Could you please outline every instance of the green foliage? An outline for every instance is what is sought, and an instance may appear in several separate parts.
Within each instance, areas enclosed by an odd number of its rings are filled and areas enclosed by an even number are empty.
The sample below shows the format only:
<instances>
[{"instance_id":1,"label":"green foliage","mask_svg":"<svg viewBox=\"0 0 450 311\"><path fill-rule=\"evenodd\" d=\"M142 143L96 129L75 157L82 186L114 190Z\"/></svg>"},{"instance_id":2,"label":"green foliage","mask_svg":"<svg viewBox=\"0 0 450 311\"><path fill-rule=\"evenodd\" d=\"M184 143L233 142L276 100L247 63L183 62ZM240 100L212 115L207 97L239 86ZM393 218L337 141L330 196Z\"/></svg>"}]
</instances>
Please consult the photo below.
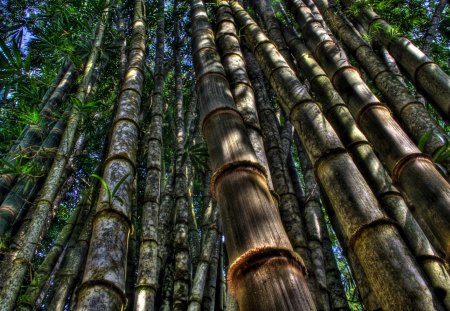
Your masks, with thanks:
<instances>
[{"instance_id":1,"label":"green foliage","mask_svg":"<svg viewBox=\"0 0 450 311\"><path fill-rule=\"evenodd\" d=\"M108 204L111 205L114 199L118 201L123 204L125 204L124 203L123 199L116 195L121 186L131 174L129 173L128 173L121 178L114 188L112 192L109 187L109 186L105 180L100 176L96 174L91 174L90 176L96 179L100 182L102 186L105 190L107 194L108 198Z\"/></svg>"}]
</instances>

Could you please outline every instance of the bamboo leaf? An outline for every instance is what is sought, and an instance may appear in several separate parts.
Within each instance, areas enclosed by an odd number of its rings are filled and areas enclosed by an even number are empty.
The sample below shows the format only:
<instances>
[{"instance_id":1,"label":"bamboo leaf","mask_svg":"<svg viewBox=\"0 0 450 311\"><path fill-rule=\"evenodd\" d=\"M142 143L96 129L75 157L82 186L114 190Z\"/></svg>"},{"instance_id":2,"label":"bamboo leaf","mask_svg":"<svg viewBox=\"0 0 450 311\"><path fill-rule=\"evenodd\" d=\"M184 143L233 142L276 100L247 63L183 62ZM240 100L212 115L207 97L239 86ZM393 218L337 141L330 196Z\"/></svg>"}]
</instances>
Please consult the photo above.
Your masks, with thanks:
<instances>
[{"instance_id":1,"label":"bamboo leaf","mask_svg":"<svg viewBox=\"0 0 450 311\"><path fill-rule=\"evenodd\" d=\"M98 180L100 180L99 181L107 193L108 197L108 201L110 204L112 200L112 196L108 185L106 181L100 176L96 174L91 174L90 176Z\"/></svg>"},{"instance_id":2,"label":"bamboo leaf","mask_svg":"<svg viewBox=\"0 0 450 311\"><path fill-rule=\"evenodd\" d=\"M420 138L418 143L418 147L420 151L424 152L424 149L426 144L429 140L431 136L431 132L425 132Z\"/></svg>"}]
</instances>

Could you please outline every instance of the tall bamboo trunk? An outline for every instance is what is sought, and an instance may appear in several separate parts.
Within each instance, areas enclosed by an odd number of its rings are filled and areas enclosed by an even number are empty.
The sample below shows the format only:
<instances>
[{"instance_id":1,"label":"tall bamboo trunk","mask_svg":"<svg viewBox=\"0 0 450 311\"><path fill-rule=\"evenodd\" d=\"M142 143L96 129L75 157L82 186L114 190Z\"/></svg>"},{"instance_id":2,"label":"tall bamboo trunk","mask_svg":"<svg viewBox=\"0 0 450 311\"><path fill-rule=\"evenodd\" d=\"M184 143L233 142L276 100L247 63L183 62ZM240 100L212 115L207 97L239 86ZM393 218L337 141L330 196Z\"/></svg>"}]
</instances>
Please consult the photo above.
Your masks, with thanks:
<instances>
[{"instance_id":1,"label":"tall bamboo trunk","mask_svg":"<svg viewBox=\"0 0 450 311\"><path fill-rule=\"evenodd\" d=\"M188 306L188 299L190 284L190 268L191 257L189 243L189 204L187 192L188 191L187 160L184 156L186 142L187 142L186 128L187 120L185 117L183 106L183 80L181 74L181 45L180 30L181 18L175 18L174 32L173 33L175 39L174 46L175 101L176 109L175 123L176 139L176 154L174 171L175 209L174 240L173 239L174 257L173 311L186 310ZM174 3L174 12L175 16L181 16L180 5L182 3L177 0Z\"/></svg>"},{"instance_id":2,"label":"tall bamboo trunk","mask_svg":"<svg viewBox=\"0 0 450 311\"><path fill-rule=\"evenodd\" d=\"M446 5L448 4L448 0L439 0L434 10L431 20L429 28L426 31L423 37L424 45L423 43L422 51L429 57L431 57L432 45L436 33L442 20L442 15Z\"/></svg>"},{"instance_id":3,"label":"tall bamboo trunk","mask_svg":"<svg viewBox=\"0 0 450 311\"><path fill-rule=\"evenodd\" d=\"M221 64L215 45L207 14L202 1L194 0L191 7L193 34L193 55L199 98L202 129L209 151L213 174L211 184L213 197L216 197L220 208L228 253L231 264L228 275L228 283L233 295L237 298L241 310L311 310L315 309L304 279L303 263L293 251L282 225L280 217L270 194L264 175L264 168L257 161L240 114L235 110L232 95L229 89L226 74ZM268 278L272 282L265 282Z\"/></svg>"},{"instance_id":4,"label":"tall bamboo trunk","mask_svg":"<svg viewBox=\"0 0 450 311\"><path fill-rule=\"evenodd\" d=\"M210 190L210 178L211 174L209 170L204 179L203 206L203 214L202 237L201 253L195 274L189 299L189 304L188 311L200 311L202 304L204 294L208 275L208 270L211 266L211 258L219 236L218 227L218 212L219 210L216 203L211 201Z\"/></svg>"},{"instance_id":5,"label":"tall bamboo trunk","mask_svg":"<svg viewBox=\"0 0 450 311\"><path fill-rule=\"evenodd\" d=\"M142 87L144 76L144 67L146 32L145 19L145 3L141 0L136 0L134 4L134 11L132 37L130 46L129 63L123 86L119 96L117 109L114 119L110 145L104 165L103 178L107 185L108 191L103 186L100 191L95 212L90 246L87 256L85 269L81 286L78 288L76 310L82 310L99 308L109 310L122 310L126 303L125 287L127 248L128 240L131 229L131 202L133 195L133 181L135 174L139 115Z\"/></svg>"},{"instance_id":6,"label":"tall bamboo trunk","mask_svg":"<svg viewBox=\"0 0 450 311\"><path fill-rule=\"evenodd\" d=\"M443 112L448 115L450 114L450 81L450 77L435 63L429 58L407 38L396 35L392 26L374 12L368 5L364 5L356 17L366 29L372 29L377 39L388 49L392 56L396 59L406 72L411 80L420 90L424 91ZM342 3L348 6L355 2L353 0L346 0Z\"/></svg>"},{"instance_id":7,"label":"tall bamboo trunk","mask_svg":"<svg viewBox=\"0 0 450 311\"><path fill-rule=\"evenodd\" d=\"M230 83L230 89L234 99L237 109L243 118L253 148L260 162L268 173L269 171L266 155L264 149L264 145L255 104L255 95L252 86L245 70L245 62L241 51L239 47L239 41L231 10L228 5L228 1L220 1L217 11L217 22L216 41L221 55L224 68ZM272 180L269 173L268 184L270 189L273 190Z\"/></svg>"},{"instance_id":8,"label":"tall bamboo trunk","mask_svg":"<svg viewBox=\"0 0 450 311\"><path fill-rule=\"evenodd\" d=\"M338 133L344 144L352 155L360 170L366 178L387 214L397 222L405 235L405 240L415 256L421 263L425 271L430 278L433 287L442 291L450 293L450 279L447 273L443 260L433 248L426 236L412 215L398 190L393 185L391 179L365 137L360 131L345 104L322 69L317 63L308 49L301 43L299 38L286 32L286 38L292 49L298 64L310 81L315 94L322 104L322 110ZM449 308L450 294L444 303Z\"/></svg>"},{"instance_id":9,"label":"tall bamboo trunk","mask_svg":"<svg viewBox=\"0 0 450 311\"><path fill-rule=\"evenodd\" d=\"M215 295L217 294L216 287L217 281L218 269L219 263L218 265L220 251L222 240L223 235L219 233L219 237L216 241L214 249L211 256L211 260L210 265L208 271L207 281L206 283L204 296L201 311L215 311Z\"/></svg>"},{"instance_id":10,"label":"tall bamboo trunk","mask_svg":"<svg viewBox=\"0 0 450 311\"><path fill-rule=\"evenodd\" d=\"M322 13L325 19L333 30L350 50L381 92L388 102L389 106L396 114L402 122L406 130L414 139L417 144L426 133L432 134L425 145L425 152L432 155L438 151L448 140L446 133L435 122L421 102L417 101L415 97L409 93L407 88L389 68L376 54L372 49L358 34L336 7L334 1L315 0L315 2Z\"/></svg>"},{"instance_id":11,"label":"tall bamboo trunk","mask_svg":"<svg viewBox=\"0 0 450 311\"><path fill-rule=\"evenodd\" d=\"M304 259L307 271L315 271L310 256L310 251L307 244L302 220L300 216L300 208L288 173L281 146L280 137L278 130L278 121L266 93L260 70L253 56L246 50L244 50L248 69L256 92L256 101L261 124L262 132L265 138L265 146L274 183L274 187L279 199L278 207L280 211L282 221L294 249ZM321 298L319 286L314 274L307 278L308 285L318 309L322 309L322 303L326 305L326 299Z\"/></svg>"},{"instance_id":12,"label":"tall bamboo trunk","mask_svg":"<svg viewBox=\"0 0 450 311\"><path fill-rule=\"evenodd\" d=\"M34 310L36 306L36 302L42 291L49 279L53 270L67 246L70 236L75 232L74 229L79 223L83 221L88 214L90 206L87 206L88 210L84 209L90 197L93 193L92 188L87 193L83 194L76 208L59 234L53 246L46 256L42 263L33 275L32 281L23 295L19 299L20 304L18 310Z\"/></svg>"},{"instance_id":13,"label":"tall bamboo trunk","mask_svg":"<svg viewBox=\"0 0 450 311\"><path fill-rule=\"evenodd\" d=\"M241 27L246 40L254 50L257 58L270 82L282 99L282 108L290 117L315 169L317 179L325 189L343 229L346 241L355 252L364 268L370 282L377 292L384 307L391 310L402 308L421 308L425 310L439 310L443 308L427 287L427 282L401 238L393 222L384 215L374 195L343 147L336 134L318 107L312 100L274 46L236 1L232 1L231 5L238 25ZM421 281L417 283L404 282L399 291L399 281L396 275L402 275L406 279L413 278Z\"/></svg>"},{"instance_id":14,"label":"tall bamboo trunk","mask_svg":"<svg viewBox=\"0 0 450 311\"><path fill-rule=\"evenodd\" d=\"M72 109L64 132L52 166L47 176L37 201L36 199L32 218L26 229L24 228L24 238L21 242L21 246L14 255L14 260L10 271L7 278L3 280L3 287L0 292L0 310L11 310L18 295L23 278L28 268L28 264L33 256L45 226L45 222L52 205L53 201L57 194L63 173L69 157L73 149L78 126L82 118L81 114L77 109ZM107 17L109 13L109 5L107 5L102 13L96 33L96 38L93 47L86 63L82 81L78 90L77 98L81 101L85 100L86 89L89 84L95 62L96 62L106 26Z\"/></svg>"},{"instance_id":15,"label":"tall bamboo trunk","mask_svg":"<svg viewBox=\"0 0 450 311\"><path fill-rule=\"evenodd\" d=\"M410 199L432 228L446 252L450 252L450 186L436 169L432 161L418 149L395 121L388 110L370 90L361 78L358 72L340 52L339 48L335 44L326 34L319 22L315 21L308 7L298 0L289 0L288 2L299 24L305 26L302 30L309 47L316 55L319 62L348 106L358 125L372 144L384 162L393 180Z\"/></svg>"},{"instance_id":16,"label":"tall bamboo trunk","mask_svg":"<svg viewBox=\"0 0 450 311\"><path fill-rule=\"evenodd\" d=\"M164 82L164 40L165 36L164 7L165 0L158 1L158 22L156 34L156 56L154 72L154 89L152 96L151 118L149 128L147 168L146 186L144 196L144 205L142 209L142 227L138 275L136 284L135 301L135 310L154 310L155 304L155 298L159 283L157 271L158 257L158 248L161 240L158 234L158 222L160 203L161 173L162 140L163 102L162 94Z\"/></svg>"},{"instance_id":17,"label":"tall bamboo trunk","mask_svg":"<svg viewBox=\"0 0 450 311\"><path fill-rule=\"evenodd\" d=\"M68 298L75 288L76 282L77 280L81 279L81 274L82 266L84 262L89 245L89 241L92 230L92 225L94 212L92 207L92 203L94 200L95 193L92 191L85 197L85 201L82 201L81 208L87 215L79 218L75 228L68 245L62 266L60 268L55 277L55 284L59 284L55 287L55 291L48 307L49 310L59 311L63 311ZM91 186L93 191L98 185L95 183Z\"/></svg>"}]
</instances>

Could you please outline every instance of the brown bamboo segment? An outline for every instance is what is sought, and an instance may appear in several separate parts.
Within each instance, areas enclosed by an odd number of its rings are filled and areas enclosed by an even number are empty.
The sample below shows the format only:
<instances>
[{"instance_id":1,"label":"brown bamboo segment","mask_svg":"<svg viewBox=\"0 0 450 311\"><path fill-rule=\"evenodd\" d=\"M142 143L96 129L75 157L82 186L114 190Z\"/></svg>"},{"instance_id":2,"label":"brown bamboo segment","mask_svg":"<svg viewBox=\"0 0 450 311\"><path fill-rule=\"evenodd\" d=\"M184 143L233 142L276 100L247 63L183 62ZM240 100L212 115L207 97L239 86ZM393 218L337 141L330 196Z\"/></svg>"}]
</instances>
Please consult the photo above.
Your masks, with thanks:
<instances>
[{"instance_id":1,"label":"brown bamboo segment","mask_svg":"<svg viewBox=\"0 0 450 311\"><path fill-rule=\"evenodd\" d=\"M262 133L265 139L265 147L269 162L269 166L273 177L274 188L279 198L278 206L283 224L295 251L303 258L306 267L309 272L307 280L308 285L318 309L327 309L327 299L323 297L324 288L320 288L316 276L316 268L311 259L311 253L307 243L304 224L300 214L300 206L294 191L292 182L287 170L286 163L281 145L278 120L272 107L264 84L263 75L253 55L246 48L244 51L249 75L255 88L256 102L261 124Z\"/></svg>"},{"instance_id":2,"label":"brown bamboo segment","mask_svg":"<svg viewBox=\"0 0 450 311\"><path fill-rule=\"evenodd\" d=\"M315 169L317 179L322 185L331 201L343 230L345 236L364 268L370 283L376 290L384 307L390 310L397 310L407 308L418 308L433 310L442 308L426 285L426 280L400 236L395 226L383 213L374 195L349 156L344 149L336 134L319 109L306 92L304 88L284 61L274 46L236 1L230 3L236 21L273 87L283 99L282 107L290 117ZM420 284L407 282L399 288L397 275L401 275L405 278L421 279Z\"/></svg>"},{"instance_id":3,"label":"brown bamboo segment","mask_svg":"<svg viewBox=\"0 0 450 311\"><path fill-rule=\"evenodd\" d=\"M450 252L450 186L437 170L431 160L426 156L422 154L393 118L390 112L371 91L361 78L356 68L353 67L340 51L338 47L326 33L319 22L315 20L308 7L302 2L298 0L291 0L287 2L297 21L302 27L303 37L307 39L307 44L345 102L360 128L372 144L386 166L394 182L411 200L432 228L446 252Z\"/></svg>"},{"instance_id":4,"label":"brown bamboo segment","mask_svg":"<svg viewBox=\"0 0 450 311\"><path fill-rule=\"evenodd\" d=\"M390 53L399 63L407 73L412 82L420 89L430 97L445 114L450 115L450 77L435 63L429 58L407 38L403 37L398 37L392 34L393 27L381 17L376 14L369 5L361 8L361 14L355 17L368 29L373 29L378 40L388 49ZM355 1L351 0L345 0L344 5L350 5Z\"/></svg>"},{"instance_id":5,"label":"brown bamboo segment","mask_svg":"<svg viewBox=\"0 0 450 311\"><path fill-rule=\"evenodd\" d=\"M342 140L354 159L360 170L366 178L388 215L397 222L402 229L408 245L428 275L436 292L450 293L450 278L446 272L444 261L434 249L419 225L415 220L398 190L393 186L391 178L376 155L365 137L357 127L356 123L341 98L324 72L314 59L313 56L300 39L286 30L285 34L286 40L291 48L299 66L311 83L312 89L322 104L322 109ZM450 308L450 294L443 303ZM440 268L431 268L430 266L438 267Z\"/></svg>"},{"instance_id":6,"label":"brown bamboo segment","mask_svg":"<svg viewBox=\"0 0 450 311\"><path fill-rule=\"evenodd\" d=\"M245 132L244 123L239 113L233 108L234 104L226 76L216 49L207 14L202 1L194 0L191 4L193 35L193 52L194 66L197 78L197 90L199 98L202 129L211 159L213 174L211 185L212 193L216 198L220 207L228 254L231 264L228 280L229 287L237 298L241 310L282 310L279 306L286 306L285 310L297 310L300 305L306 310L315 310L304 280L301 260L293 252L267 185L263 166L259 164L248 137ZM270 294L282 290L288 290L292 295L284 296ZM260 277L272 280L265 286L261 286Z\"/></svg>"},{"instance_id":7,"label":"brown bamboo segment","mask_svg":"<svg viewBox=\"0 0 450 311\"><path fill-rule=\"evenodd\" d=\"M384 62L361 37L338 10L334 1L314 0L329 25L356 58L386 99L389 106L400 119L409 135L418 143L421 137L429 132L431 135L425 146L425 152L432 155L448 141L446 133L439 127L423 105L416 97L409 93L408 89L390 69Z\"/></svg>"},{"instance_id":8,"label":"brown bamboo segment","mask_svg":"<svg viewBox=\"0 0 450 311\"><path fill-rule=\"evenodd\" d=\"M245 70L245 62L239 45L239 41L231 10L227 1L220 1L217 11L217 21L216 40L221 56L225 71L230 82L230 87L236 106L244 121L253 148L260 164L263 165L267 173L267 181L270 190L274 190L264 149L264 145L255 103L255 95L252 86Z\"/></svg>"},{"instance_id":9,"label":"brown bamboo segment","mask_svg":"<svg viewBox=\"0 0 450 311\"><path fill-rule=\"evenodd\" d=\"M145 18L145 3L140 0L136 0L134 8L133 28L127 73L119 97L117 110L114 119L110 145L104 165L103 178L112 192L121 181L114 197L110 197L103 186L100 192L93 222L93 228L89 250L86 261L86 267L81 285L77 292L77 310L97 308L112 310L121 310L126 303L125 288L125 277L128 239L131 229L131 202L133 195L133 182L135 170L139 115L142 85L144 76L145 41L146 37Z\"/></svg>"}]
</instances>

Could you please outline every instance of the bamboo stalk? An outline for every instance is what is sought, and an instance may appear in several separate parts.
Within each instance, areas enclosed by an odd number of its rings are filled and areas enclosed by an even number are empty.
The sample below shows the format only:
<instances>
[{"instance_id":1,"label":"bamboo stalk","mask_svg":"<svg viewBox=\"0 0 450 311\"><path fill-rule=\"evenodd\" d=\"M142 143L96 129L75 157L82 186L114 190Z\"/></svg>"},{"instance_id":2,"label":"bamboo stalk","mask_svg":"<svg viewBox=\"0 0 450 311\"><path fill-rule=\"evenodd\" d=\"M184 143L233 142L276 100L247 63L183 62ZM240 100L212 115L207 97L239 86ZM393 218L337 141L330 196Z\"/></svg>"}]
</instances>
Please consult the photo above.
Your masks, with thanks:
<instances>
[{"instance_id":1,"label":"bamboo stalk","mask_svg":"<svg viewBox=\"0 0 450 311\"><path fill-rule=\"evenodd\" d=\"M272 44L236 1L230 3L236 20L241 28L247 42L254 51L257 59L274 88L283 99L282 107L290 117L315 169L317 179L324 188L333 205L347 241L358 257L366 272L371 285L375 287L384 307L391 310L408 305L433 310L441 307L426 285L426 280L402 240L394 224L383 213L374 195L345 150L331 126L290 69ZM393 275L402 275L406 280L410 277L421 280L422 285L405 283L400 291L398 287L398 279ZM400 267L397 262L404 262Z\"/></svg>"}]
</instances>

